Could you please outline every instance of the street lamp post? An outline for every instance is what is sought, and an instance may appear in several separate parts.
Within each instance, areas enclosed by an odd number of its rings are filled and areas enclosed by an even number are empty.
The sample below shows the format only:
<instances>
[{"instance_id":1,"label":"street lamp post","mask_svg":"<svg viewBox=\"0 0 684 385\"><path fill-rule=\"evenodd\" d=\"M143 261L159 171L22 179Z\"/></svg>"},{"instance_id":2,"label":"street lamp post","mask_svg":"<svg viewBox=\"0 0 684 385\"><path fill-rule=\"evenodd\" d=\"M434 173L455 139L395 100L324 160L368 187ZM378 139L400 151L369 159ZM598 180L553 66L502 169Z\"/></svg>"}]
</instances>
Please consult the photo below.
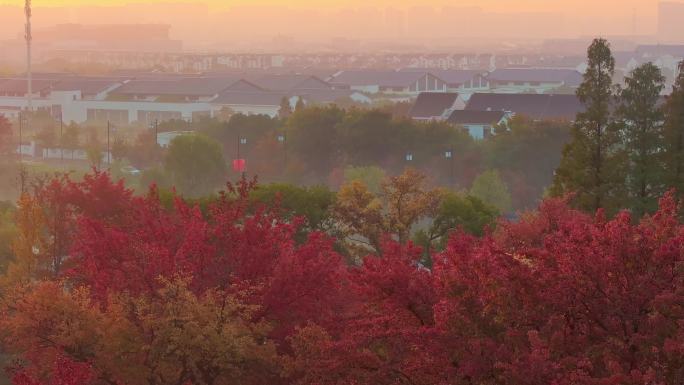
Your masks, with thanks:
<instances>
[{"instance_id":1,"label":"street lamp post","mask_svg":"<svg viewBox=\"0 0 684 385\"><path fill-rule=\"evenodd\" d=\"M159 123L158 119L155 119L154 122L151 123L150 126L151 129L154 129L155 138L154 147L154 154L156 158L157 151L159 146L158 135L158 131Z\"/></svg>"},{"instance_id":2,"label":"street lamp post","mask_svg":"<svg viewBox=\"0 0 684 385\"><path fill-rule=\"evenodd\" d=\"M23 115L21 111L19 113L19 154L20 164L23 160L23 140L22 136L23 124Z\"/></svg>"},{"instance_id":3,"label":"street lamp post","mask_svg":"<svg viewBox=\"0 0 684 385\"><path fill-rule=\"evenodd\" d=\"M25 191L26 179L26 173L24 168L23 159L23 136L22 130L23 132L24 117L21 111L19 113L19 179L19 185L20 193L23 195Z\"/></svg>"},{"instance_id":4,"label":"street lamp post","mask_svg":"<svg viewBox=\"0 0 684 385\"><path fill-rule=\"evenodd\" d=\"M282 144L283 154L283 175L287 170L287 138L285 133L280 133L277 138L278 142Z\"/></svg>"},{"instance_id":5,"label":"street lamp post","mask_svg":"<svg viewBox=\"0 0 684 385\"><path fill-rule=\"evenodd\" d=\"M245 173L244 164L244 162L242 162L241 153L241 147L242 145L246 145L248 143L247 138L242 137L238 131L237 150L237 159L238 171L240 171L244 177Z\"/></svg>"},{"instance_id":6,"label":"street lamp post","mask_svg":"<svg viewBox=\"0 0 684 385\"><path fill-rule=\"evenodd\" d=\"M60 145L59 143L60 149L60 158L62 165L64 162L64 158L63 149L64 151L63 144L64 146L63 137L63 121L62 112L60 111L59 115L60 133Z\"/></svg>"},{"instance_id":7,"label":"street lamp post","mask_svg":"<svg viewBox=\"0 0 684 385\"><path fill-rule=\"evenodd\" d=\"M452 187L455 187L455 161L454 152L453 148L448 149L450 150L445 151L444 156L447 161L449 161L450 165L450 180Z\"/></svg>"},{"instance_id":8,"label":"street lamp post","mask_svg":"<svg viewBox=\"0 0 684 385\"><path fill-rule=\"evenodd\" d=\"M109 120L107 122L107 159L108 167L111 168L111 159L110 140L110 131L112 127L112 126Z\"/></svg>"}]
</instances>

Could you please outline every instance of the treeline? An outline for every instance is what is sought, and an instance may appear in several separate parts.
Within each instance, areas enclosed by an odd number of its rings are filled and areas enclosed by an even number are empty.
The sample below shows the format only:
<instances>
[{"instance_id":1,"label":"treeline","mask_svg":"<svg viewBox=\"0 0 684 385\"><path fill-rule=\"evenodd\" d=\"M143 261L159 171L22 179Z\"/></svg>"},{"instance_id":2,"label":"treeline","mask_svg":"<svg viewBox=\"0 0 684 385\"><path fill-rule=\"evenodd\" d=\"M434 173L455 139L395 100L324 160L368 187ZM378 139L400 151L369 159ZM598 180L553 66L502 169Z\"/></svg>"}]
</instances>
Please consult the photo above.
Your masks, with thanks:
<instances>
[{"instance_id":1,"label":"treeline","mask_svg":"<svg viewBox=\"0 0 684 385\"><path fill-rule=\"evenodd\" d=\"M596 39L588 49L588 68L584 76L584 81L576 93L587 110L578 115L572 130L572 140L566 147L551 190L555 195L574 194L573 204L589 212L602 208L613 214L622 209L630 209L637 218L657 210L657 201L667 190L675 188L679 198L684 190L684 86L684 62L680 64L680 70L674 88L664 104L660 103L665 79L659 68L649 62L634 69L625 79L624 87L612 84L615 66L609 43L603 39Z\"/></svg>"},{"instance_id":2,"label":"treeline","mask_svg":"<svg viewBox=\"0 0 684 385\"><path fill-rule=\"evenodd\" d=\"M325 219L310 211L310 222L289 214L272 201L298 205L298 193L278 198L244 180L210 201L191 202L153 189L141 197L100 172L76 182L61 177L34 186L18 202L11 259L0 279L0 343L13 385L104 384L141 385L279 384L284 385L515 384L676 384L684 382L684 361L681 305L684 282L682 247L684 234L673 195L665 196L657 213L635 225L626 212L611 220L570 209L563 200L548 200L516 222L502 222L479 237L455 230L426 266L424 252L409 241L407 228L440 200L436 191L419 187L422 176L410 173L383 181L377 194L358 182L341 189L332 214L341 238L334 238L312 227L325 228ZM324 194L309 190L316 199L303 198L308 207L329 204ZM351 259L340 253L339 247L361 247L360 258ZM455 206L454 211L463 216L467 211Z\"/></svg>"},{"instance_id":3,"label":"treeline","mask_svg":"<svg viewBox=\"0 0 684 385\"><path fill-rule=\"evenodd\" d=\"M227 121L209 118L194 124L195 129L207 138L180 138L165 151L154 147L154 133L145 132L127 147L119 139L113 154L116 159L127 159L138 168L151 169L143 174L139 184L143 190L152 182L165 187L175 186L179 192L189 196L205 196L219 188L227 178L237 178L241 173L232 168L232 161L239 158L246 160L245 174L257 177L264 183L276 182L300 185L326 185L335 191L346 181L345 174L348 168L379 167L386 175L398 175L406 168L414 168L430 176L430 185L447 187L456 191L469 190L478 176L496 171L511 194L510 204L503 210L510 211L536 207L545 189L552 181L553 173L559 162L561 150L569 138L570 125L566 122L533 121L521 116L512 119L507 127L499 129L497 135L483 141L475 141L465 132L457 127L441 122L422 123L400 118L393 118L391 114L378 110L341 109L337 107L313 107L297 109L286 119L272 119L265 116L234 115ZM185 122L160 123L160 132L188 129Z\"/></svg>"}]
</instances>

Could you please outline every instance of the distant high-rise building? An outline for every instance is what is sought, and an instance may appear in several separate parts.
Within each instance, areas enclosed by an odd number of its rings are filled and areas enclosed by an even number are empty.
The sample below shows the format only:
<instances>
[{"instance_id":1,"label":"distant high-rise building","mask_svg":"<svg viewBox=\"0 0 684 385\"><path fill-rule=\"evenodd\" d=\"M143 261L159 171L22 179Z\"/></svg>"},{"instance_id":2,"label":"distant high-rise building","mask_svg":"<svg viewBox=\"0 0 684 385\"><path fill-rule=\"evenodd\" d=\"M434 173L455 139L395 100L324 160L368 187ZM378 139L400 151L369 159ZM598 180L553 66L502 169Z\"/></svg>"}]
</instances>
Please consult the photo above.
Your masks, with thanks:
<instances>
[{"instance_id":1,"label":"distant high-rise building","mask_svg":"<svg viewBox=\"0 0 684 385\"><path fill-rule=\"evenodd\" d=\"M661 42L672 43L684 43L684 2L662 1L659 3L658 36Z\"/></svg>"}]
</instances>

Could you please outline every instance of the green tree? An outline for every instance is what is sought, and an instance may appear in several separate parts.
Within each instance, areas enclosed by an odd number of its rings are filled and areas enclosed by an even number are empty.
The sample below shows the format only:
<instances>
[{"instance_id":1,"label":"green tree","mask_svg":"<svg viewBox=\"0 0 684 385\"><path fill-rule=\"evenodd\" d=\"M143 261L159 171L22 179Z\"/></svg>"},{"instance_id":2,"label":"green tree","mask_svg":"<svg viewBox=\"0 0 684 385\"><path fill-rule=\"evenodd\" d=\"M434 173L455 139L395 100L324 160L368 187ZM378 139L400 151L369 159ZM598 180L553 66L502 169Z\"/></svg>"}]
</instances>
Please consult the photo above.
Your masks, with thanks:
<instances>
[{"instance_id":1,"label":"green tree","mask_svg":"<svg viewBox=\"0 0 684 385\"><path fill-rule=\"evenodd\" d=\"M385 171L381 168L376 166L360 167L353 167L349 166L344 171L345 183L355 181L359 181L365 184L370 191L375 194L380 194L383 180L387 177Z\"/></svg>"},{"instance_id":2,"label":"green tree","mask_svg":"<svg viewBox=\"0 0 684 385\"><path fill-rule=\"evenodd\" d=\"M104 156L102 151L99 145L95 144L90 144L86 149L86 156L90 166L96 169L99 169L103 161ZM106 162L106 158L104 161Z\"/></svg>"},{"instance_id":3,"label":"green tree","mask_svg":"<svg viewBox=\"0 0 684 385\"><path fill-rule=\"evenodd\" d=\"M612 55L609 43L603 39L595 39L588 49L588 66L583 82L577 90L577 96L585 108L584 112L578 113L571 134L573 139L564 149L561 163L556 172L551 193L558 196L571 192L576 194L574 203L581 209L593 211L599 208L615 209L619 207L623 183L621 176L620 142L619 131L612 118L611 103L615 96L612 80L615 69L615 61Z\"/></svg>"},{"instance_id":4,"label":"green tree","mask_svg":"<svg viewBox=\"0 0 684 385\"><path fill-rule=\"evenodd\" d=\"M116 137L113 141L111 146L112 158L114 160L120 160L126 157L130 151L129 150L129 146L125 139L121 137Z\"/></svg>"},{"instance_id":5,"label":"green tree","mask_svg":"<svg viewBox=\"0 0 684 385\"><path fill-rule=\"evenodd\" d=\"M664 162L665 180L668 187L676 189L679 198L684 197L684 61L679 64L679 74L677 78L672 92L665 106L665 122L663 132L665 146L664 147Z\"/></svg>"},{"instance_id":6,"label":"green tree","mask_svg":"<svg viewBox=\"0 0 684 385\"><path fill-rule=\"evenodd\" d=\"M470 195L450 192L443 195L439 208L428 229L417 232L414 237L415 243L424 247L424 264L431 266L431 254L433 250L442 251L445 247L450 235L455 231L460 230L473 235L482 236L486 228L493 228L499 213L495 207L485 204L482 200Z\"/></svg>"},{"instance_id":7,"label":"green tree","mask_svg":"<svg viewBox=\"0 0 684 385\"><path fill-rule=\"evenodd\" d=\"M306 104L305 104L303 99L300 95L300 97L298 97L295 107L295 112L299 112L305 109L306 108Z\"/></svg>"},{"instance_id":8,"label":"green tree","mask_svg":"<svg viewBox=\"0 0 684 385\"><path fill-rule=\"evenodd\" d=\"M57 143L58 143L58 139L57 134L55 128L52 124L46 124L37 133L35 138L38 143L42 146L46 148L54 148Z\"/></svg>"},{"instance_id":9,"label":"green tree","mask_svg":"<svg viewBox=\"0 0 684 385\"><path fill-rule=\"evenodd\" d=\"M507 127L501 127L494 136L481 143L486 157L485 164L486 169L497 169L504 175L509 182L513 203L513 208L517 210L535 209L544 191L553 181L553 173L560 163L563 147L567 144L570 137L571 125L569 121L546 120L538 121L519 115L514 117L508 122Z\"/></svg>"},{"instance_id":10,"label":"green tree","mask_svg":"<svg viewBox=\"0 0 684 385\"><path fill-rule=\"evenodd\" d=\"M222 144L226 155L232 159L237 158L236 149L239 136L246 139L249 144L258 142L258 140L268 133L275 132L279 125L279 121L268 116L264 115L255 115L233 114L227 122L223 122L213 119L208 119L202 120L199 124L199 131L216 140ZM249 155L249 146L242 145L241 148L241 158Z\"/></svg>"},{"instance_id":11,"label":"green tree","mask_svg":"<svg viewBox=\"0 0 684 385\"><path fill-rule=\"evenodd\" d=\"M13 258L12 247L11 247L16 233L16 229L14 225L14 220L15 206L8 202L0 201L0 275L5 274L9 261Z\"/></svg>"},{"instance_id":12,"label":"green tree","mask_svg":"<svg viewBox=\"0 0 684 385\"><path fill-rule=\"evenodd\" d=\"M374 164L382 164L390 153L396 150L397 144L396 128L390 114L379 110L366 111L358 109L350 109L345 115L343 121L337 126L337 145L344 156L343 163L355 166L364 166Z\"/></svg>"},{"instance_id":13,"label":"green tree","mask_svg":"<svg viewBox=\"0 0 684 385\"><path fill-rule=\"evenodd\" d=\"M250 192L250 199L255 202L259 202L268 206L278 205L283 210L286 217L290 218L299 216L307 219L308 230L326 230L330 216L330 210L335 201L335 193L325 186L320 186L302 187L289 184L277 183L263 186L259 186L254 190Z\"/></svg>"},{"instance_id":14,"label":"green tree","mask_svg":"<svg viewBox=\"0 0 684 385\"><path fill-rule=\"evenodd\" d=\"M278 117L282 119L286 119L291 115L293 111L288 98L284 96L281 100L280 107L278 113Z\"/></svg>"},{"instance_id":15,"label":"green tree","mask_svg":"<svg viewBox=\"0 0 684 385\"><path fill-rule=\"evenodd\" d=\"M170 144L165 161L165 168L170 177L180 194L193 198L207 195L213 192L225 182L227 171L227 165L222 152L220 144L207 136L191 134L176 137Z\"/></svg>"},{"instance_id":16,"label":"green tree","mask_svg":"<svg viewBox=\"0 0 684 385\"><path fill-rule=\"evenodd\" d=\"M150 166L157 166L161 161L163 156L162 151L156 140L154 131L141 131L138 135L127 155L128 160L134 165L140 168L147 168Z\"/></svg>"},{"instance_id":17,"label":"green tree","mask_svg":"<svg viewBox=\"0 0 684 385\"><path fill-rule=\"evenodd\" d=\"M292 151L299 160L304 163L314 176L319 179L326 177L332 168L337 155L336 134L336 126L344 119L344 111L334 106L321 107L315 106L294 112L287 123L288 141L288 151Z\"/></svg>"},{"instance_id":18,"label":"green tree","mask_svg":"<svg viewBox=\"0 0 684 385\"><path fill-rule=\"evenodd\" d=\"M13 142L14 144L13 137L12 126L9 120L5 116L0 114L0 158L8 155L12 152Z\"/></svg>"},{"instance_id":19,"label":"green tree","mask_svg":"<svg viewBox=\"0 0 684 385\"><path fill-rule=\"evenodd\" d=\"M664 78L659 68L649 62L633 70L631 74L625 78L626 87L619 94L620 103L617 112L621 120L625 147L629 158L626 184L629 198L629 204L636 218L640 218L644 213L654 212L657 208L658 198L664 193L662 172L663 168L660 162L660 151L663 145L662 140L662 128L663 114L657 103L661 92L664 88Z\"/></svg>"},{"instance_id":20,"label":"green tree","mask_svg":"<svg viewBox=\"0 0 684 385\"><path fill-rule=\"evenodd\" d=\"M63 149L67 149L71 151L72 158L73 160L73 151L80 147L80 129L78 125L72 122L64 128L64 132L60 139L60 145Z\"/></svg>"},{"instance_id":21,"label":"green tree","mask_svg":"<svg viewBox=\"0 0 684 385\"><path fill-rule=\"evenodd\" d=\"M479 199L486 204L494 207L502 213L509 213L512 207L512 199L508 188L504 181L501 178L498 171L494 170L488 170L477 177L474 181L470 190L470 195Z\"/></svg>"}]
</instances>

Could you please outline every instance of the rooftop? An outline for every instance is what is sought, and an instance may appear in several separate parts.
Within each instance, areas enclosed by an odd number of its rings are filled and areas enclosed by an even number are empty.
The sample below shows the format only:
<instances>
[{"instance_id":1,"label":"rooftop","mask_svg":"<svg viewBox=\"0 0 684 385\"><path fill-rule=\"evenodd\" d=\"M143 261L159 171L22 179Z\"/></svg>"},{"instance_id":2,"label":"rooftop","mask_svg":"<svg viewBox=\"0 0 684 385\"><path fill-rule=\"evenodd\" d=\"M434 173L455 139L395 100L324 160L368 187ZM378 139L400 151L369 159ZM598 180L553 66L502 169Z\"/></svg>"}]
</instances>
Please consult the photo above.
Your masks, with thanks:
<instances>
[{"instance_id":1,"label":"rooftop","mask_svg":"<svg viewBox=\"0 0 684 385\"><path fill-rule=\"evenodd\" d=\"M408 87L427 75L427 72L420 71L416 72L409 71L375 70L350 70L340 72L332 77L329 82L334 85L357 86L368 86L395 87Z\"/></svg>"},{"instance_id":2,"label":"rooftop","mask_svg":"<svg viewBox=\"0 0 684 385\"><path fill-rule=\"evenodd\" d=\"M454 110L447 120L449 123L456 124L473 124L494 125L499 123L505 117L506 113L502 111L491 111L469 110Z\"/></svg>"},{"instance_id":3,"label":"rooftop","mask_svg":"<svg viewBox=\"0 0 684 385\"><path fill-rule=\"evenodd\" d=\"M420 93L409 113L410 118L418 119L422 118L426 119L440 117L445 113L445 111L453 107L458 97L458 93Z\"/></svg>"},{"instance_id":4,"label":"rooftop","mask_svg":"<svg viewBox=\"0 0 684 385\"><path fill-rule=\"evenodd\" d=\"M562 82L570 86L577 86L582 83L583 78L582 74L575 70L571 69L534 68L506 68L504 69L497 69L487 75L487 78L491 80L505 82L541 82L550 83Z\"/></svg>"},{"instance_id":5,"label":"rooftop","mask_svg":"<svg viewBox=\"0 0 684 385\"><path fill-rule=\"evenodd\" d=\"M553 94L508 94L486 93L474 93L467 103L466 110L487 111L505 111L527 116L534 119L562 119L571 121L575 119L577 113L583 111L584 107L575 95Z\"/></svg>"}]
</instances>

